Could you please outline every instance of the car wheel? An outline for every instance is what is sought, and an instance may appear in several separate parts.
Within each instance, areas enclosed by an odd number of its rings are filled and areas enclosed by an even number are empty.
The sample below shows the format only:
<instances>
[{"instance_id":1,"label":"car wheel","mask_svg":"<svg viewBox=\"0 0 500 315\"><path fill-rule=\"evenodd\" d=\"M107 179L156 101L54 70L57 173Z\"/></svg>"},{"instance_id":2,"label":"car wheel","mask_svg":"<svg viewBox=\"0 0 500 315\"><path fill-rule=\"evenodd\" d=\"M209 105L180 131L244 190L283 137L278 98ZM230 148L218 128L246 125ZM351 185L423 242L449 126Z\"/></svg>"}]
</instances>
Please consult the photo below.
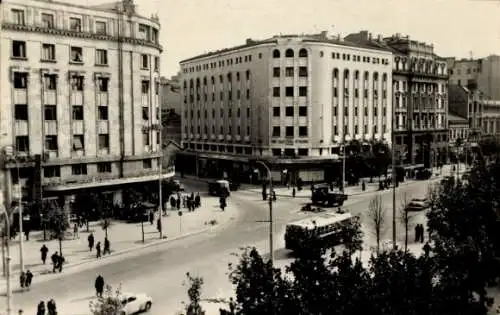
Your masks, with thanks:
<instances>
[{"instance_id":1,"label":"car wheel","mask_svg":"<svg viewBox=\"0 0 500 315\"><path fill-rule=\"evenodd\" d=\"M149 311L152 305L152 303L151 302L147 302L145 305L145 309L144 309L146 312Z\"/></svg>"}]
</instances>

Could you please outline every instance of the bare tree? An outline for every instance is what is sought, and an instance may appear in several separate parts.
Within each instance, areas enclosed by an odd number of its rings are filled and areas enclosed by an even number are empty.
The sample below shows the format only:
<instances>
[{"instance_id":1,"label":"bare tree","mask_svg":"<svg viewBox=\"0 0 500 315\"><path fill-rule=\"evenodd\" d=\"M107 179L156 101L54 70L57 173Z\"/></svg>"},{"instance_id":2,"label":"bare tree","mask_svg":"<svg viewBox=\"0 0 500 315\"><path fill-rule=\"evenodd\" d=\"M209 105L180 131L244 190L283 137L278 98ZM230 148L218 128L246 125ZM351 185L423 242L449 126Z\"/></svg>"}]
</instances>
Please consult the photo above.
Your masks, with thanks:
<instances>
[{"instance_id":1,"label":"bare tree","mask_svg":"<svg viewBox=\"0 0 500 315\"><path fill-rule=\"evenodd\" d=\"M408 199L406 193L401 197L401 202L399 210L400 214L399 218L400 222L404 226L405 230L405 240L404 249L406 253L408 246L408 244L410 226L414 218L407 209L408 203Z\"/></svg>"},{"instance_id":2,"label":"bare tree","mask_svg":"<svg viewBox=\"0 0 500 315\"><path fill-rule=\"evenodd\" d=\"M385 218L386 210L383 206L381 196L377 195L370 202L368 211L369 219L372 225L372 228L376 238L376 247L377 255L380 251L380 243L383 235L385 231L385 225L386 221Z\"/></svg>"}]
</instances>

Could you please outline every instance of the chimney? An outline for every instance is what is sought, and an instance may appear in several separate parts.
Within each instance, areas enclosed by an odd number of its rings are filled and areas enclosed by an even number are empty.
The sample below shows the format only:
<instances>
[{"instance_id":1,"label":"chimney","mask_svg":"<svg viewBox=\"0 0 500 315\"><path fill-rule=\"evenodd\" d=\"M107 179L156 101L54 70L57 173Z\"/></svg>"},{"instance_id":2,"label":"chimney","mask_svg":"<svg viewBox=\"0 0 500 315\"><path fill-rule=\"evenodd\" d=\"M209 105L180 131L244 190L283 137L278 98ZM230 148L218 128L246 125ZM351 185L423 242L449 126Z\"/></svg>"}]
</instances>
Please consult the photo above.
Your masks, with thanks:
<instances>
[{"instance_id":1,"label":"chimney","mask_svg":"<svg viewBox=\"0 0 500 315\"><path fill-rule=\"evenodd\" d=\"M383 38L382 35L379 34L377 38L378 41L381 42L382 42Z\"/></svg>"},{"instance_id":2,"label":"chimney","mask_svg":"<svg viewBox=\"0 0 500 315\"><path fill-rule=\"evenodd\" d=\"M249 45L253 43L253 40L251 38L247 38L246 41L246 45Z\"/></svg>"}]
</instances>

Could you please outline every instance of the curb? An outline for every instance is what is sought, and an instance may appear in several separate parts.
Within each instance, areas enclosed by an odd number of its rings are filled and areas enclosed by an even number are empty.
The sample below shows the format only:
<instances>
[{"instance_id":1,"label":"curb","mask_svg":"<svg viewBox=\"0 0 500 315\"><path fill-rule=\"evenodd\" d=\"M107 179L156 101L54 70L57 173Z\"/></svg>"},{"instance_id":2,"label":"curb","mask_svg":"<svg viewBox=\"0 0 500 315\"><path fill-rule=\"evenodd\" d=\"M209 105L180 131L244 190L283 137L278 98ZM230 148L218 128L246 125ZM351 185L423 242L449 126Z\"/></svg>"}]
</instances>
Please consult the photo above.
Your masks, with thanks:
<instances>
[{"instance_id":1,"label":"curb","mask_svg":"<svg viewBox=\"0 0 500 315\"><path fill-rule=\"evenodd\" d=\"M211 230L215 226L210 226L205 228L174 237L170 238L159 239L143 245L138 245L114 252L107 256L103 256L98 260L94 259L90 259L64 265L64 270L68 269L71 270L79 266L86 265L90 265L94 263L100 262L104 260L108 260L114 257L118 257L133 251L141 250L145 249L162 244L171 242L194 236L202 234ZM37 273L34 275L40 277L35 281L38 283L46 282L47 281L57 279L67 275L64 272L60 273L50 273L45 274ZM0 291L0 296L6 296L6 290ZM11 281L13 276L17 275L19 273L13 273L11 276ZM3 277L1 280L6 282L6 278ZM214 228L220 227L218 225ZM221 226L226 224L222 224Z\"/></svg>"}]
</instances>

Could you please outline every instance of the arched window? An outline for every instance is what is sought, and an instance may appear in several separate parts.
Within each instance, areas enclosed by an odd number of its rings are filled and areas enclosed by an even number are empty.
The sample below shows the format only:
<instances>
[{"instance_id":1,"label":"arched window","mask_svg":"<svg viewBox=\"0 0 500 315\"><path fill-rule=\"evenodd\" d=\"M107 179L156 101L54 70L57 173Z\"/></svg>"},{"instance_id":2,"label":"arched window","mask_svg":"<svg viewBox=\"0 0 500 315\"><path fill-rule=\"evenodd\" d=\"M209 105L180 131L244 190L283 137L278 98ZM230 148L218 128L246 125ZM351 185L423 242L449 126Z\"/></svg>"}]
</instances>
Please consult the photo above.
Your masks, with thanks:
<instances>
[{"instance_id":1,"label":"arched window","mask_svg":"<svg viewBox=\"0 0 500 315\"><path fill-rule=\"evenodd\" d=\"M344 79L349 79L349 71L350 70L346 69L344 71Z\"/></svg>"},{"instance_id":2,"label":"arched window","mask_svg":"<svg viewBox=\"0 0 500 315\"><path fill-rule=\"evenodd\" d=\"M356 70L354 75L354 79L357 80L359 80L359 72L360 71Z\"/></svg>"},{"instance_id":3,"label":"arched window","mask_svg":"<svg viewBox=\"0 0 500 315\"><path fill-rule=\"evenodd\" d=\"M232 80L232 76L230 72L229 74L228 72L227 77L228 82L231 82Z\"/></svg>"},{"instance_id":4,"label":"arched window","mask_svg":"<svg viewBox=\"0 0 500 315\"><path fill-rule=\"evenodd\" d=\"M223 75L220 75L219 77L221 85L224 81L223 78Z\"/></svg>"},{"instance_id":5,"label":"arched window","mask_svg":"<svg viewBox=\"0 0 500 315\"><path fill-rule=\"evenodd\" d=\"M376 71L373 75L373 81L377 81L378 79L378 74Z\"/></svg>"},{"instance_id":6,"label":"arched window","mask_svg":"<svg viewBox=\"0 0 500 315\"><path fill-rule=\"evenodd\" d=\"M299 53L299 57L308 57L308 53L306 49L305 48L301 48L303 49L300 49Z\"/></svg>"},{"instance_id":7,"label":"arched window","mask_svg":"<svg viewBox=\"0 0 500 315\"><path fill-rule=\"evenodd\" d=\"M338 77L339 71L336 67L333 72L334 79L338 79Z\"/></svg>"},{"instance_id":8,"label":"arched window","mask_svg":"<svg viewBox=\"0 0 500 315\"><path fill-rule=\"evenodd\" d=\"M364 74L364 80L367 81L369 80L369 72L366 71Z\"/></svg>"},{"instance_id":9,"label":"arched window","mask_svg":"<svg viewBox=\"0 0 500 315\"><path fill-rule=\"evenodd\" d=\"M387 80L387 75L385 72L382 77L382 81L385 83Z\"/></svg>"},{"instance_id":10,"label":"arched window","mask_svg":"<svg viewBox=\"0 0 500 315\"><path fill-rule=\"evenodd\" d=\"M250 70L247 70L246 73L246 80L250 80Z\"/></svg>"},{"instance_id":11,"label":"arched window","mask_svg":"<svg viewBox=\"0 0 500 315\"><path fill-rule=\"evenodd\" d=\"M277 49L276 48L273 52L273 58L280 58L280 51Z\"/></svg>"},{"instance_id":12,"label":"arched window","mask_svg":"<svg viewBox=\"0 0 500 315\"><path fill-rule=\"evenodd\" d=\"M194 83L193 79L190 79L190 87L191 89L194 85Z\"/></svg>"},{"instance_id":13,"label":"arched window","mask_svg":"<svg viewBox=\"0 0 500 315\"><path fill-rule=\"evenodd\" d=\"M185 79L183 85L184 89L188 88L187 87L187 82Z\"/></svg>"},{"instance_id":14,"label":"arched window","mask_svg":"<svg viewBox=\"0 0 500 315\"><path fill-rule=\"evenodd\" d=\"M285 53L285 57L290 58L290 57L294 57L294 51L291 49L287 49Z\"/></svg>"},{"instance_id":15,"label":"arched window","mask_svg":"<svg viewBox=\"0 0 500 315\"><path fill-rule=\"evenodd\" d=\"M198 77L196 80L196 87L199 87L200 85L200 80Z\"/></svg>"},{"instance_id":16,"label":"arched window","mask_svg":"<svg viewBox=\"0 0 500 315\"><path fill-rule=\"evenodd\" d=\"M240 73L238 72L236 72L236 81L238 81L239 83L240 79Z\"/></svg>"},{"instance_id":17,"label":"arched window","mask_svg":"<svg viewBox=\"0 0 500 315\"><path fill-rule=\"evenodd\" d=\"M211 78L211 84L214 85L215 83L215 78L213 75Z\"/></svg>"},{"instance_id":18,"label":"arched window","mask_svg":"<svg viewBox=\"0 0 500 315\"><path fill-rule=\"evenodd\" d=\"M203 85L207 85L207 79L205 76L203 79Z\"/></svg>"}]
</instances>

